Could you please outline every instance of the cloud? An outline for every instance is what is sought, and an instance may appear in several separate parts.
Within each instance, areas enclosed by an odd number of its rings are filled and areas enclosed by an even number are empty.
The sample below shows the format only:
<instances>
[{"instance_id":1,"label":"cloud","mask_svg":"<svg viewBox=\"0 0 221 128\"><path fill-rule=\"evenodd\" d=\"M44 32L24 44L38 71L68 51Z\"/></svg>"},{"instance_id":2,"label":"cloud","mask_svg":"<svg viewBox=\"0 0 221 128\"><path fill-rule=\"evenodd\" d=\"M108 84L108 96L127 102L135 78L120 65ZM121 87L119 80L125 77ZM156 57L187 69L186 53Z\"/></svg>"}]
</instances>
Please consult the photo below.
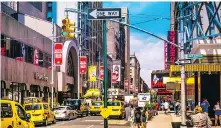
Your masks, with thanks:
<instances>
[{"instance_id":1,"label":"cloud","mask_svg":"<svg viewBox=\"0 0 221 128\"><path fill-rule=\"evenodd\" d=\"M136 33L131 33L130 40L130 51L132 55L135 51L135 54L138 59L141 66L141 76L148 85L150 88L151 74L152 70L161 69L165 68L164 67L164 42L155 38L146 36L147 37L143 36L143 37ZM166 37L162 36L160 36L164 38Z\"/></svg>"}]
</instances>

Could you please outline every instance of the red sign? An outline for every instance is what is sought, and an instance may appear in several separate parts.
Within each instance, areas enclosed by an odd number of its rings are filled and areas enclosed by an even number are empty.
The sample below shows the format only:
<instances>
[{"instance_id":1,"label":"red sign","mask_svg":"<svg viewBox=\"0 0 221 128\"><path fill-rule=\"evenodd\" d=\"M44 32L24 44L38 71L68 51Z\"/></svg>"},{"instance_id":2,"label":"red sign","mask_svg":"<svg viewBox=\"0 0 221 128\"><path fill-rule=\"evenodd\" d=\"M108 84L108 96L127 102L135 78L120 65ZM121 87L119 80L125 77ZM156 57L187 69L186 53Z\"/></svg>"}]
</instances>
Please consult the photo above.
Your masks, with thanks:
<instances>
[{"instance_id":1,"label":"red sign","mask_svg":"<svg viewBox=\"0 0 221 128\"><path fill-rule=\"evenodd\" d=\"M80 74L86 74L87 72L87 57L85 56L80 56Z\"/></svg>"},{"instance_id":2,"label":"red sign","mask_svg":"<svg viewBox=\"0 0 221 128\"><path fill-rule=\"evenodd\" d=\"M23 62L24 60L24 58L22 57L16 57L16 60Z\"/></svg>"},{"instance_id":3,"label":"red sign","mask_svg":"<svg viewBox=\"0 0 221 128\"><path fill-rule=\"evenodd\" d=\"M125 88L128 88L129 84L128 80L125 80L124 82Z\"/></svg>"},{"instance_id":4,"label":"red sign","mask_svg":"<svg viewBox=\"0 0 221 128\"><path fill-rule=\"evenodd\" d=\"M6 49L5 48L1 48L1 55L5 56L6 53Z\"/></svg>"},{"instance_id":5,"label":"red sign","mask_svg":"<svg viewBox=\"0 0 221 128\"><path fill-rule=\"evenodd\" d=\"M114 71L112 74L112 83L116 83L117 77L116 73Z\"/></svg>"},{"instance_id":6,"label":"red sign","mask_svg":"<svg viewBox=\"0 0 221 128\"><path fill-rule=\"evenodd\" d=\"M39 56L39 53L37 49L35 49L34 52L34 65L39 65L39 58L38 60Z\"/></svg>"},{"instance_id":7,"label":"red sign","mask_svg":"<svg viewBox=\"0 0 221 128\"><path fill-rule=\"evenodd\" d=\"M104 78L104 66L100 66L100 79L103 80Z\"/></svg>"},{"instance_id":8,"label":"red sign","mask_svg":"<svg viewBox=\"0 0 221 128\"><path fill-rule=\"evenodd\" d=\"M56 66L62 65L62 53L63 43L55 43L54 46L54 65L58 65Z\"/></svg>"},{"instance_id":9,"label":"red sign","mask_svg":"<svg viewBox=\"0 0 221 128\"><path fill-rule=\"evenodd\" d=\"M176 60L177 60L178 55L177 57L178 48L171 44L167 44L167 66L168 70L170 67L168 66L173 65L174 65ZM177 42L177 31L168 31L168 40L173 43L176 44L177 44L178 40Z\"/></svg>"}]
</instances>

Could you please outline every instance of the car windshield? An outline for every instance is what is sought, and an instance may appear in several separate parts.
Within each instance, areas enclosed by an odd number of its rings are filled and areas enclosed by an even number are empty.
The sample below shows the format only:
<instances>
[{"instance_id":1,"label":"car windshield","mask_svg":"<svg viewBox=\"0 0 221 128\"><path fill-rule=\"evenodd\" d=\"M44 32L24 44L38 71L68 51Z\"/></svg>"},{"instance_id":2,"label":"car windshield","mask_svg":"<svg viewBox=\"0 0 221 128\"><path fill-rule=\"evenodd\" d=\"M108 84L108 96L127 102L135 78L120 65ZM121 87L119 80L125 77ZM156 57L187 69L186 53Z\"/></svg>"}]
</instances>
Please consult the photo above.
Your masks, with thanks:
<instances>
[{"instance_id":1,"label":"car windshield","mask_svg":"<svg viewBox=\"0 0 221 128\"><path fill-rule=\"evenodd\" d=\"M66 100L65 102L64 100L64 105L67 106L78 106L79 105L79 101L77 100Z\"/></svg>"},{"instance_id":2,"label":"car windshield","mask_svg":"<svg viewBox=\"0 0 221 128\"><path fill-rule=\"evenodd\" d=\"M25 110L28 110L26 111L31 110L41 110L42 109L41 104L33 104L31 105L25 105Z\"/></svg>"},{"instance_id":3,"label":"car windshield","mask_svg":"<svg viewBox=\"0 0 221 128\"><path fill-rule=\"evenodd\" d=\"M92 106L101 106L102 104L102 102L92 102Z\"/></svg>"},{"instance_id":4,"label":"car windshield","mask_svg":"<svg viewBox=\"0 0 221 128\"><path fill-rule=\"evenodd\" d=\"M9 118L13 117L13 114L11 104L7 103L2 103L0 104L1 106L1 118Z\"/></svg>"},{"instance_id":5,"label":"car windshield","mask_svg":"<svg viewBox=\"0 0 221 128\"><path fill-rule=\"evenodd\" d=\"M65 107L57 107L55 108L53 109L55 110L65 110Z\"/></svg>"},{"instance_id":6,"label":"car windshield","mask_svg":"<svg viewBox=\"0 0 221 128\"><path fill-rule=\"evenodd\" d=\"M118 102L107 102L107 106L120 106L120 103Z\"/></svg>"}]
</instances>

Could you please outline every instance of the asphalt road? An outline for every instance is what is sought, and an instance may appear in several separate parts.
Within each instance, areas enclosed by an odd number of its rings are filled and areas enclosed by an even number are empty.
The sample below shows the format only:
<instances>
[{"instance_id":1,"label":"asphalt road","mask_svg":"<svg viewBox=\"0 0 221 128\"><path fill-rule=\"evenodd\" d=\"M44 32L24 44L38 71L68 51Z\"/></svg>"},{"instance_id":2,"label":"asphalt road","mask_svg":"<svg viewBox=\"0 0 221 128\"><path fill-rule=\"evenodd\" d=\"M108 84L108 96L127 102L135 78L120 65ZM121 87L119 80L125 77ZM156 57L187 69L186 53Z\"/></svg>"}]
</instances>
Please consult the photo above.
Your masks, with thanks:
<instances>
[{"instance_id":1,"label":"asphalt road","mask_svg":"<svg viewBox=\"0 0 221 128\"><path fill-rule=\"evenodd\" d=\"M79 118L68 121L57 121L56 124L51 124L46 127L42 126L37 126L35 127L42 128L104 128L103 124L104 122L102 117L100 116L89 116L87 117ZM108 128L129 128L129 126L128 122L124 120L114 119L109 119L108 122Z\"/></svg>"}]
</instances>

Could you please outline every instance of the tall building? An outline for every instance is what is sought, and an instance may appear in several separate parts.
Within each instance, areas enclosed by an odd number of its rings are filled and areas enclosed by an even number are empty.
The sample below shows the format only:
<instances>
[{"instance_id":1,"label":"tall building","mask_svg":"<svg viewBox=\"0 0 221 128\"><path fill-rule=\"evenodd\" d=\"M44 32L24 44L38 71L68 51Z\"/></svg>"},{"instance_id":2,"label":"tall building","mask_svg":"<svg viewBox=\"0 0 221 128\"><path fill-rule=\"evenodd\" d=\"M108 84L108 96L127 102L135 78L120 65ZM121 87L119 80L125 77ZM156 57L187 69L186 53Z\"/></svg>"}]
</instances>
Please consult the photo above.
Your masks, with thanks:
<instances>
[{"instance_id":1,"label":"tall building","mask_svg":"<svg viewBox=\"0 0 221 128\"><path fill-rule=\"evenodd\" d=\"M115 72L117 76L116 83L111 84L114 85L111 87L121 88L119 89L124 89L124 82L125 74L124 76L125 66L125 28L121 25L118 23L113 22L109 21L107 23L107 53L112 59L113 63L113 67L112 72Z\"/></svg>"},{"instance_id":2,"label":"tall building","mask_svg":"<svg viewBox=\"0 0 221 128\"><path fill-rule=\"evenodd\" d=\"M130 75L131 79L130 80L130 94L132 94L136 95L138 92L138 87L140 84L140 64L135 54L135 53L131 55L130 56Z\"/></svg>"},{"instance_id":3,"label":"tall building","mask_svg":"<svg viewBox=\"0 0 221 128\"><path fill-rule=\"evenodd\" d=\"M125 76L124 79L130 81L130 27L125 26L124 29L125 27L125 61L124 76ZM121 8L122 17L122 21L121 22L128 24L130 24L129 19L129 12L128 8L124 7L125 8ZM129 85L127 89L125 86L125 92L129 94Z\"/></svg>"}]
</instances>

